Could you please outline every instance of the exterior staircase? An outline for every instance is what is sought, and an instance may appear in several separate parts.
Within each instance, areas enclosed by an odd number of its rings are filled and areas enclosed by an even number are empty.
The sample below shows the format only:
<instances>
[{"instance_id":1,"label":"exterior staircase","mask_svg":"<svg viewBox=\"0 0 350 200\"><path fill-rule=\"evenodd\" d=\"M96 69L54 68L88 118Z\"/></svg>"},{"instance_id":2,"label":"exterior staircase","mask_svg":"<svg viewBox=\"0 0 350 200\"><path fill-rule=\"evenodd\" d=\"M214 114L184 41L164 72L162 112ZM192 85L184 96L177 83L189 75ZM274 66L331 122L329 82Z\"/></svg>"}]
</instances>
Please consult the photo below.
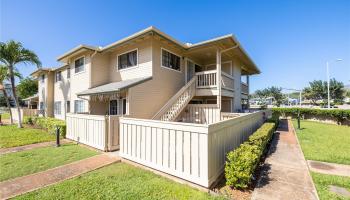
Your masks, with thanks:
<instances>
[{"instance_id":1,"label":"exterior staircase","mask_svg":"<svg viewBox=\"0 0 350 200\"><path fill-rule=\"evenodd\" d=\"M152 119L156 120L169 121L174 121L195 95L196 89L197 76L194 76L191 80L174 95L160 110Z\"/></svg>"}]
</instances>

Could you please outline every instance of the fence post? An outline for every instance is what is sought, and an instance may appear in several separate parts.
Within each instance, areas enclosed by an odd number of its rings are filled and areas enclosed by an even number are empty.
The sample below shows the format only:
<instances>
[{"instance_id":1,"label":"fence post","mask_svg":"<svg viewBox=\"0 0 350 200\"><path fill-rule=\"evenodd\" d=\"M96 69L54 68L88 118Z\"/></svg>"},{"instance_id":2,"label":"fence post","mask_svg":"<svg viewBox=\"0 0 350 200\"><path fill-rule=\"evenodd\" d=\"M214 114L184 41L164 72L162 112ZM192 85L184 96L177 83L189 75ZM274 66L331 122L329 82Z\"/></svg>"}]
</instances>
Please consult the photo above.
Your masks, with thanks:
<instances>
[{"instance_id":1,"label":"fence post","mask_svg":"<svg viewBox=\"0 0 350 200\"><path fill-rule=\"evenodd\" d=\"M111 116L107 115L105 117L105 144L104 151L108 151L109 150L108 145L109 137L108 139L109 135L109 121L110 117Z\"/></svg>"},{"instance_id":2,"label":"fence post","mask_svg":"<svg viewBox=\"0 0 350 200\"><path fill-rule=\"evenodd\" d=\"M56 147L60 147L60 129L57 125L56 128Z\"/></svg>"}]
</instances>

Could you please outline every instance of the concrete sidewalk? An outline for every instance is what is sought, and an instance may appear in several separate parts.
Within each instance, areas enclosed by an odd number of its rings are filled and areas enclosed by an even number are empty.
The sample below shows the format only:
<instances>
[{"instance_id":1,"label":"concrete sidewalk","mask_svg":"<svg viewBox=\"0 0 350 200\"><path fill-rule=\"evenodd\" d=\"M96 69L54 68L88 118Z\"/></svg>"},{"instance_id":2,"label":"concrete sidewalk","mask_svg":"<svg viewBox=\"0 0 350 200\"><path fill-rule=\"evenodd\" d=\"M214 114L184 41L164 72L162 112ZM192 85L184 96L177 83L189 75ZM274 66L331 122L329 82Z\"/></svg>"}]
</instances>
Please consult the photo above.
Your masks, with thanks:
<instances>
[{"instance_id":1,"label":"concrete sidewalk","mask_svg":"<svg viewBox=\"0 0 350 200\"><path fill-rule=\"evenodd\" d=\"M56 145L56 141L52 141L48 142L45 142L37 143L26 145L15 147L6 148L0 149L0 155L6 154L9 153L13 153L22 151L29 150L37 148L52 146L54 146ZM60 144L65 144L71 142L65 139L61 139Z\"/></svg>"},{"instance_id":2,"label":"concrete sidewalk","mask_svg":"<svg viewBox=\"0 0 350 200\"><path fill-rule=\"evenodd\" d=\"M317 161L307 160L308 164L311 171L324 174L334 175L341 176L345 176L350 177L350 165L346 165L342 164L330 163Z\"/></svg>"},{"instance_id":3,"label":"concrete sidewalk","mask_svg":"<svg viewBox=\"0 0 350 200\"><path fill-rule=\"evenodd\" d=\"M58 167L41 172L9 180L0 183L0 199L6 199L14 197L18 195L26 193L50 185L63 181L67 179L75 177L82 174L96 169L110 164L121 160L119 157L105 153L100 155L99 155Z\"/></svg>"},{"instance_id":4,"label":"concrete sidewalk","mask_svg":"<svg viewBox=\"0 0 350 200\"><path fill-rule=\"evenodd\" d=\"M318 199L317 193L308 170L308 167L303 155L302 151L298 143L294 130L290 121L285 120L281 120L280 124L274 137L262 170L261 172L261 176L255 189L252 196L252 200L279 200L283 199L294 200L313 200Z\"/></svg>"}]
</instances>

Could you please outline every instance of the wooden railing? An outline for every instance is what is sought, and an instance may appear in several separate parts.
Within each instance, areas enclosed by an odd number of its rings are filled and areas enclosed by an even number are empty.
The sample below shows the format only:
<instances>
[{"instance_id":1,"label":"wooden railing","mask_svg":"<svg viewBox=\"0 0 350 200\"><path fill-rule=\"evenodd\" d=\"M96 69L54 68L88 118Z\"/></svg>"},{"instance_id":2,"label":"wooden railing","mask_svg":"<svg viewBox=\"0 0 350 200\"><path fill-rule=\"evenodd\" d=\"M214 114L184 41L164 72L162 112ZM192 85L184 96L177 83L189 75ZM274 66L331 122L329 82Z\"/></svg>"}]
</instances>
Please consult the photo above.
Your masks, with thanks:
<instances>
[{"instance_id":1,"label":"wooden railing","mask_svg":"<svg viewBox=\"0 0 350 200\"><path fill-rule=\"evenodd\" d=\"M218 104L188 104L187 106L179 116L176 121L189 123L206 124L216 123L216 122L220 121L220 110L217 105Z\"/></svg>"},{"instance_id":2,"label":"wooden railing","mask_svg":"<svg viewBox=\"0 0 350 200\"><path fill-rule=\"evenodd\" d=\"M208 71L198 72L196 73L197 79L196 87L199 88L217 87L217 80L216 75L217 71L215 70L212 70Z\"/></svg>"},{"instance_id":3,"label":"wooden railing","mask_svg":"<svg viewBox=\"0 0 350 200\"><path fill-rule=\"evenodd\" d=\"M248 94L249 93L248 86L246 83L241 82L241 92L244 94Z\"/></svg>"},{"instance_id":4,"label":"wooden railing","mask_svg":"<svg viewBox=\"0 0 350 200\"><path fill-rule=\"evenodd\" d=\"M190 81L173 96L160 110L152 119L160 120L165 121L172 121L176 119L176 118L186 106L193 97L195 94L196 84L197 78L195 75Z\"/></svg>"},{"instance_id":5,"label":"wooden railing","mask_svg":"<svg viewBox=\"0 0 350 200\"><path fill-rule=\"evenodd\" d=\"M215 70L211 70L209 71L197 72L196 74L197 78L197 82L196 86L198 89L211 88L216 88L217 86L217 71ZM234 80L233 76L228 74L224 72L222 72L221 78L221 82L222 88L233 91L234 89Z\"/></svg>"}]
</instances>

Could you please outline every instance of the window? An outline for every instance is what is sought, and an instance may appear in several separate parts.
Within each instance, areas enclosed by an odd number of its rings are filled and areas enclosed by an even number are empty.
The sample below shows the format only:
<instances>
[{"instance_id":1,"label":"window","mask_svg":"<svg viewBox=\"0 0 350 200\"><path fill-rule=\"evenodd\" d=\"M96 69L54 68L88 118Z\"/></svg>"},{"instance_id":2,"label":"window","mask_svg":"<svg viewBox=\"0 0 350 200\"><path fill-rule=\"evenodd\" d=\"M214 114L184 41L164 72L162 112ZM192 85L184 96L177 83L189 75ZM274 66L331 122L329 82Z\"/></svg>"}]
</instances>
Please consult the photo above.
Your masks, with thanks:
<instances>
[{"instance_id":1,"label":"window","mask_svg":"<svg viewBox=\"0 0 350 200\"><path fill-rule=\"evenodd\" d=\"M84 111L84 101L82 100L75 100L74 103L74 113L83 113Z\"/></svg>"},{"instance_id":2,"label":"window","mask_svg":"<svg viewBox=\"0 0 350 200\"><path fill-rule=\"evenodd\" d=\"M181 71L180 66L180 57L167 51L163 49L162 50L162 66L165 67L169 68L174 70Z\"/></svg>"},{"instance_id":3,"label":"window","mask_svg":"<svg viewBox=\"0 0 350 200\"><path fill-rule=\"evenodd\" d=\"M71 78L70 77L70 68L67 68L67 79Z\"/></svg>"},{"instance_id":4,"label":"window","mask_svg":"<svg viewBox=\"0 0 350 200\"><path fill-rule=\"evenodd\" d=\"M66 104L66 112L69 113L70 113L70 101L67 101Z\"/></svg>"},{"instance_id":5,"label":"window","mask_svg":"<svg viewBox=\"0 0 350 200\"><path fill-rule=\"evenodd\" d=\"M61 113L61 101L57 101L59 102L54 102L54 114L56 115L60 115Z\"/></svg>"},{"instance_id":6,"label":"window","mask_svg":"<svg viewBox=\"0 0 350 200\"><path fill-rule=\"evenodd\" d=\"M81 72L85 70L84 68L85 60L84 62L84 57L80 58L76 60L75 61L75 73L77 73Z\"/></svg>"},{"instance_id":7,"label":"window","mask_svg":"<svg viewBox=\"0 0 350 200\"><path fill-rule=\"evenodd\" d=\"M57 82L62 80L62 76L61 71L57 71L59 72L56 72L56 76L55 81Z\"/></svg>"},{"instance_id":8,"label":"window","mask_svg":"<svg viewBox=\"0 0 350 200\"><path fill-rule=\"evenodd\" d=\"M124 98L125 99L112 100L110 101L110 105L109 114L112 115L125 115L126 113L126 99Z\"/></svg>"},{"instance_id":9,"label":"window","mask_svg":"<svg viewBox=\"0 0 350 200\"><path fill-rule=\"evenodd\" d=\"M39 105L39 110L44 110L44 102L40 102Z\"/></svg>"},{"instance_id":10,"label":"window","mask_svg":"<svg viewBox=\"0 0 350 200\"><path fill-rule=\"evenodd\" d=\"M42 74L41 77L41 83L44 83L45 79L45 74Z\"/></svg>"},{"instance_id":11,"label":"window","mask_svg":"<svg viewBox=\"0 0 350 200\"><path fill-rule=\"evenodd\" d=\"M137 60L137 50L136 50L120 55L118 55L118 69L125 69L131 67L136 66L138 61Z\"/></svg>"}]
</instances>

